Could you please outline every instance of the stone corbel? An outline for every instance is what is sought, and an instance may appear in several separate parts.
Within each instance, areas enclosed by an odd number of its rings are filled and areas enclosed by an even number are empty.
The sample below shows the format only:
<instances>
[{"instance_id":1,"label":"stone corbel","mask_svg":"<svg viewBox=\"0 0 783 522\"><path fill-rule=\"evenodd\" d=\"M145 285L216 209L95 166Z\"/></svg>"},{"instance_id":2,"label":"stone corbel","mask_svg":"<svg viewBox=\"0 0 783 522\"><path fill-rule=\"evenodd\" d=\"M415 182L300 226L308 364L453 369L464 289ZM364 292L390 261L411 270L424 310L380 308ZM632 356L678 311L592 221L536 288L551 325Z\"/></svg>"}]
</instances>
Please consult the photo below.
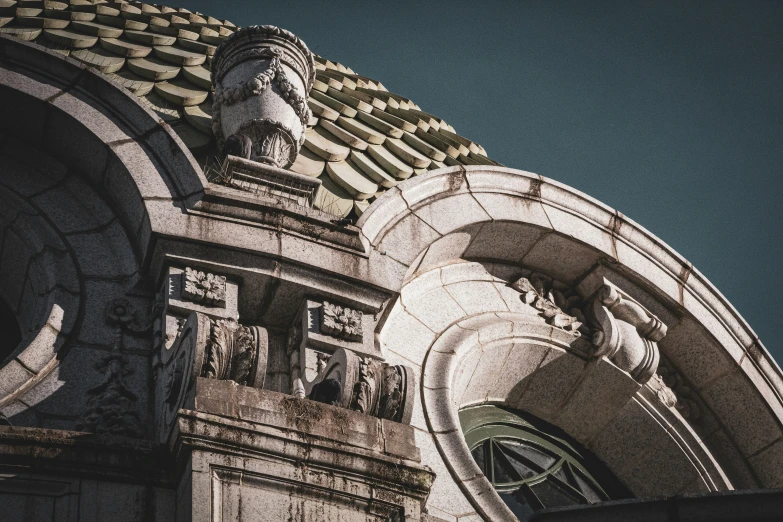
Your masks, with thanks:
<instances>
[{"instance_id":1,"label":"stone corbel","mask_svg":"<svg viewBox=\"0 0 783 522\"><path fill-rule=\"evenodd\" d=\"M381 359L381 353L374 343L374 328L373 317L360 311L325 300L306 299L289 333L288 346L288 355L290 359L292 394L297 397L303 398L309 395L318 376L336 351L344 349L356 354Z\"/></svg>"},{"instance_id":2,"label":"stone corbel","mask_svg":"<svg viewBox=\"0 0 783 522\"><path fill-rule=\"evenodd\" d=\"M309 399L349 409L380 418L402 423L409 424L412 414L414 391L413 375L412 370L404 366L390 365L369 357L361 357L345 349L340 349L330 357L329 362L312 384Z\"/></svg>"},{"instance_id":3,"label":"stone corbel","mask_svg":"<svg viewBox=\"0 0 783 522\"><path fill-rule=\"evenodd\" d=\"M234 381L238 384L262 389L266 372L268 356L268 339L266 329L255 326L244 326L231 319L215 319L198 312L192 312L182 324L178 334L171 347L161 346L160 362L155 366L157 434L160 442L166 442L179 409L192 409L194 404L193 386L197 377Z\"/></svg>"},{"instance_id":4,"label":"stone corbel","mask_svg":"<svg viewBox=\"0 0 783 522\"><path fill-rule=\"evenodd\" d=\"M594 355L598 357L605 357L621 369L627 372L640 384L644 384L652 378L658 366L660 357L657 344L666 335L667 326L640 304L604 278L604 284L596 291L589 310L594 320L596 329L592 341L595 348Z\"/></svg>"}]
</instances>

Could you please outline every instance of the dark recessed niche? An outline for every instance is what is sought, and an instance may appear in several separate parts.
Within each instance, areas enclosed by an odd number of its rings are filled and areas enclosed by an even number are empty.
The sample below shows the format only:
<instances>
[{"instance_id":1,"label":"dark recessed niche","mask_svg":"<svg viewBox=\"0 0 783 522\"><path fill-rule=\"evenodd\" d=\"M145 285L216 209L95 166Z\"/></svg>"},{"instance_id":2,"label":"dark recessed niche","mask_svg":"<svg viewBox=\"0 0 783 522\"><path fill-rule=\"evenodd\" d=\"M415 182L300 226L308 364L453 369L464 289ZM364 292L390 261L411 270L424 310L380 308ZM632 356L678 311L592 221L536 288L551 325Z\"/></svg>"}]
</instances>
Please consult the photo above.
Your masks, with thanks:
<instances>
[{"instance_id":1,"label":"dark recessed niche","mask_svg":"<svg viewBox=\"0 0 783 522\"><path fill-rule=\"evenodd\" d=\"M4 361L15 349L19 344L21 340L21 331L13 310L0 298L0 362Z\"/></svg>"}]
</instances>

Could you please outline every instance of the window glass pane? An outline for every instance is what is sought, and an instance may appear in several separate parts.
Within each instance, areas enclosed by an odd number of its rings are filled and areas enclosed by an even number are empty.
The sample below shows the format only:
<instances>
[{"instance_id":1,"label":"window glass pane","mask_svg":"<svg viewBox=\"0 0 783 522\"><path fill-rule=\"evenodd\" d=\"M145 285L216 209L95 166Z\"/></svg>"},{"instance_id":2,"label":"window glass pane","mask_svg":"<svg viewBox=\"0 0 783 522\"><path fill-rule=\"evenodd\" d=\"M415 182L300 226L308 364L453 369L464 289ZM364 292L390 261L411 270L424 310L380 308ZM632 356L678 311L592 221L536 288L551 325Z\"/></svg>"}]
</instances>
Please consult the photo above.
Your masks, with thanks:
<instances>
[{"instance_id":1,"label":"window glass pane","mask_svg":"<svg viewBox=\"0 0 783 522\"><path fill-rule=\"evenodd\" d=\"M522 479L528 479L540 474L543 470L539 468L535 469L531 468L526 459L522 459L518 453L514 449L510 448L508 442L504 441L503 443L497 445L503 453L504 455Z\"/></svg>"},{"instance_id":2,"label":"window glass pane","mask_svg":"<svg viewBox=\"0 0 783 522\"><path fill-rule=\"evenodd\" d=\"M578 485L578 489L583 493L585 497L591 504L605 500L602 495L599 494L594 487L587 482L578 472L574 471L573 475Z\"/></svg>"},{"instance_id":3,"label":"window glass pane","mask_svg":"<svg viewBox=\"0 0 783 522\"><path fill-rule=\"evenodd\" d=\"M475 461L484 474L486 475L487 467L486 469L485 454L485 444L483 443L473 449L471 453Z\"/></svg>"},{"instance_id":4,"label":"window glass pane","mask_svg":"<svg viewBox=\"0 0 783 522\"><path fill-rule=\"evenodd\" d=\"M500 493L499 495L513 513L521 522L525 522L534 512L533 508L525 502L524 497L517 492L513 493Z\"/></svg>"},{"instance_id":5,"label":"window glass pane","mask_svg":"<svg viewBox=\"0 0 783 522\"><path fill-rule=\"evenodd\" d=\"M541 471L546 470L556 463L558 459L539 448L529 443L518 440L513 440L503 439L502 444L510 451L516 452L519 455L518 460L527 460L538 466Z\"/></svg>"},{"instance_id":6,"label":"window glass pane","mask_svg":"<svg viewBox=\"0 0 783 522\"><path fill-rule=\"evenodd\" d=\"M494 480L495 484L506 484L519 481L521 479L515 472L510 464L502 453L502 449L495 444L493 448Z\"/></svg>"},{"instance_id":7,"label":"window glass pane","mask_svg":"<svg viewBox=\"0 0 783 522\"><path fill-rule=\"evenodd\" d=\"M546 508L572 505L591 504L611 499L630 498L630 493L602 464L559 429L529 415L495 406L484 405L465 409L459 413L465 439L471 448L472 456L512 512L522 521L528 520L532 513Z\"/></svg>"},{"instance_id":8,"label":"window glass pane","mask_svg":"<svg viewBox=\"0 0 783 522\"><path fill-rule=\"evenodd\" d=\"M568 494L564 489L560 488L549 479L547 479L537 484L531 484L530 487L543 505L546 507L552 507L573 505L582 503L580 499L573 495Z\"/></svg>"}]
</instances>

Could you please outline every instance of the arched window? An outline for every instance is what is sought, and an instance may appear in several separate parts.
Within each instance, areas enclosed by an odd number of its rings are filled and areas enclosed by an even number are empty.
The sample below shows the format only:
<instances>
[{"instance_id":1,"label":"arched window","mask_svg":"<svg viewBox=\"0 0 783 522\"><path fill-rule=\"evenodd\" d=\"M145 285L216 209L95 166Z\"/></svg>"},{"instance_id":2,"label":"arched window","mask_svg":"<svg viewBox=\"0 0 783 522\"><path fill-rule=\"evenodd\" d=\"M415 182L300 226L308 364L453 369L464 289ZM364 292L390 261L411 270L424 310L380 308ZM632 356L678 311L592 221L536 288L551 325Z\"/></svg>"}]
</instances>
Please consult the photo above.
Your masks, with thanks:
<instances>
[{"instance_id":1,"label":"arched window","mask_svg":"<svg viewBox=\"0 0 783 522\"><path fill-rule=\"evenodd\" d=\"M532 416L494 406L485 405L463 409L459 415L464 436L473 457L479 467L514 514L523 522L534 512L544 508L580 504L589 504L631 496L618 480L596 459L558 429Z\"/></svg>"}]
</instances>

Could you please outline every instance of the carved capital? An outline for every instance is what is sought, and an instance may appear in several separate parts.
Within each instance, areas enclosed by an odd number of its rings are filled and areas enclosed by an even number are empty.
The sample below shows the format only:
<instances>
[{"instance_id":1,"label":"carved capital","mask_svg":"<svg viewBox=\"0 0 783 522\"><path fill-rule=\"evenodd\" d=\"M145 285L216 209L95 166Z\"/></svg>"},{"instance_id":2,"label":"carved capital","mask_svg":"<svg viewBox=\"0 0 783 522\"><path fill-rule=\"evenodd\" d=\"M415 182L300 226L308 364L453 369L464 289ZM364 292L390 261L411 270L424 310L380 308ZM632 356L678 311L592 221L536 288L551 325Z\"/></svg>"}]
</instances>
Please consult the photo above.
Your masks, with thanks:
<instances>
[{"instance_id":1,"label":"carved capital","mask_svg":"<svg viewBox=\"0 0 783 522\"><path fill-rule=\"evenodd\" d=\"M244 326L231 319L215 320L202 313L192 312L183 323L179 333L170 348L161 348L160 360L155 369L157 373L155 410L158 438L160 442L166 442L180 408L190 409L194 407L193 386L197 377L203 377L222 380L231 380L239 384L261 388L266 374L268 347L266 329L253 326Z\"/></svg>"},{"instance_id":2,"label":"carved capital","mask_svg":"<svg viewBox=\"0 0 783 522\"><path fill-rule=\"evenodd\" d=\"M329 363L316 379L309 397L314 400L346 408L380 418L403 423L410 423L414 397L412 370L404 366L390 365L369 357L361 357L341 348L329 359Z\"/></svg>"},{"instance_id":3,"label":"carved capital","mask_svg":"<svg viewBox=\"0 0 783 522\"><path fill-rule=\"evenodd\" d=\"M604 278L604 284L597 290L588 310L594 320L596 330L592 339L595 357L606 357L622 370L626 371L641 384L648 382L656 372L660 357L657 343L666 335L666 325L640 304Z\"/></svg>"},{"instance_id":4,"label":"carved capital","mask_svg":"<svg viewBox=\"0 0 783 522\"><path fill-rule=\"evenodd\" d=\"M205 348L205 359L200 373L203 377L221 380L231 380L239 384L249 386L262 387L266 371L268 352L268 342L266 330L262 328L253 326L244 326L231 319L224 320L210 320L210 333Z\"/></svg>"}]
</instances>

